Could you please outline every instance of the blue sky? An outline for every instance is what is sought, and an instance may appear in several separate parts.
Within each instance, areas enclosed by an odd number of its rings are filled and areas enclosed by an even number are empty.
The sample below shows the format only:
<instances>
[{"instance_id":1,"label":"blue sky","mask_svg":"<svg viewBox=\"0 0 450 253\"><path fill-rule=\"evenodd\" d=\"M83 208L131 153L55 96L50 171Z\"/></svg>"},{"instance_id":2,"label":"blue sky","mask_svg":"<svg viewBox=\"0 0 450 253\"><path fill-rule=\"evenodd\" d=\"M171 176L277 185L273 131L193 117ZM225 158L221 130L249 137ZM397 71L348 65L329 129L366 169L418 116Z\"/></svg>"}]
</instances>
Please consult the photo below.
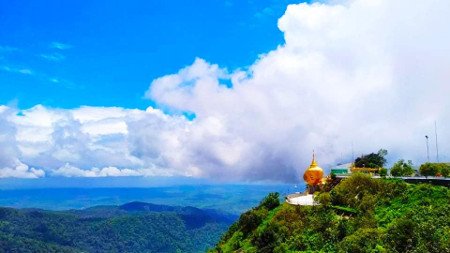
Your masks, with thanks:
<instances>
[{"instance_id":1,"label":"blue sky","mask_svg":"<svg viewBox=\"0 0 450 253\"><path fill-rule=\"evenodd\" d=\"M226 0L208 0L190 1L171 0L149 1L52 1L22 1L0 1L0 82L1 86L0 103L25 108L29 108L37 104L61 108L74 108L82 105L103 106L117 106L129 108L145 108L154 103L142 97L153 79L166 74L176 72L182 67L192 63L197 56L232 70L250 65L256 60L258 55L274 49L283 42L283 36L277 27L277 20L284 12L287 4L299 1L283 0L244 1Z\"/></svg>"},{"instance_id":2,"label":"blue sky","mask_svg":"<svg viewBox=\"0 0 450 253\"><path fill-rule=\"evenodd\" d=\"M430 136L430 143L437 144L433 134L436 121L440 140L449 139L450 101L450 78L448 70L450 63L450 0L420 1L412 5L409 0L390 1L342 0L295 4L288 0L244 1L124 1L9 1L0 1L0 178L169 176L203 178L215 180L272 181L297 182L311 161L311 152L315 149L319 164L327 169L339 162L350 162L353 155L376 152L381 148L389 150L388 161L390 165L399 159L412 160L416 166L426 160L425 135ZM450 142L439 141L440 161L449 160ZM187 112L196 117L188 118L178 115Z\"/></svg>"}]
</instances>

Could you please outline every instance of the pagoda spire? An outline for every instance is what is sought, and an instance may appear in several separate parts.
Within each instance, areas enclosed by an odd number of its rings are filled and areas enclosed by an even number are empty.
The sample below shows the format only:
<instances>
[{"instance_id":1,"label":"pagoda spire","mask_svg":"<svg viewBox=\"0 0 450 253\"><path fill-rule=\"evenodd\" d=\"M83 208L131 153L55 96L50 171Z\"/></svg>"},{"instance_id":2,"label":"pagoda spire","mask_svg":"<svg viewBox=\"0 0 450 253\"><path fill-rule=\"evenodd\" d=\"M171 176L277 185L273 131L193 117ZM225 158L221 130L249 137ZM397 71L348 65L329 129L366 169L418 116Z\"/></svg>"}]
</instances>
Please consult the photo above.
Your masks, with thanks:
<instances>
[{"instance_id":1,"label":"pagoda spire","mask_svg":"<svg viewBox=\"0 0 450 253\"><path fill-rule=\"evenodd\" d=\"M318 166L315 158L315 152L313 149L313 154L312 161L310 167L310 168L315 167L317 167Z\"/></svg>"}]
</instances>

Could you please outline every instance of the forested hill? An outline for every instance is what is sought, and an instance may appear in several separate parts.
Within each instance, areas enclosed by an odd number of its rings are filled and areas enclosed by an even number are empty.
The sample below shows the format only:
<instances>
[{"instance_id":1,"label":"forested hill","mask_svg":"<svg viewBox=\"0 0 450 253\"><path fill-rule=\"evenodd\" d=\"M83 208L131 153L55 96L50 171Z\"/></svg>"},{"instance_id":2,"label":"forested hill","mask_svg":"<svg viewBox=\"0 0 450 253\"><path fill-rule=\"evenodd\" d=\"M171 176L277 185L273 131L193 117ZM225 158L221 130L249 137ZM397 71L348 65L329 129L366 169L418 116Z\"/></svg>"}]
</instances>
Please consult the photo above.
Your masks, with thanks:
<instances>
[{"instance_id":1,"label":"forested hill","mask_svg":"<svg viewBox=\"0 0 450 253\"><path fill-rule=\"evenodd\" d=\"M0 252L203 252L214 245L229 226L238 217L213 210L190 207L177 207L138 202L133 202L120 206L98 206L82 210L58 211L48 211L36 209L24 209L0 208Z\"/></svg>"},{"instance_id":2,"label":"forested hill","mask_svg":"<svg viewBox=\"0 0 450 253\"><path fill-rule=\"evenodd\" d=\"M223 235L221 240L211 252L367 252L434 252L439 253L450 252L450 191L447 187L424 184L415 185L396 180L374 179L367 175L356 174L340 182L333 190L318 193L315 197L320 204L315 206L293 206L286 203L278 203L278 194L271 194L263 200L259 206L241 215L238 221Z\"/></svg>"}]
</instances>

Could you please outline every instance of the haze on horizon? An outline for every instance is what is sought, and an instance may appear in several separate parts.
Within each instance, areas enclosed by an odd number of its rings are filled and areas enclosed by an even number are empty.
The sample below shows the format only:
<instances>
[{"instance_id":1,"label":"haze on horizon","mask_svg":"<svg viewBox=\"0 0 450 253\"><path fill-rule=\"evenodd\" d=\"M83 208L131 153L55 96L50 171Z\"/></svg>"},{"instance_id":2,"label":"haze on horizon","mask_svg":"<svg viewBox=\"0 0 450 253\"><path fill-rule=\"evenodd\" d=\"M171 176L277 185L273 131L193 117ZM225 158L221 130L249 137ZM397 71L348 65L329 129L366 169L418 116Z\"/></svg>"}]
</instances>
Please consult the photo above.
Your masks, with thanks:
<instances>
[{"instance_id":1,"label":"haze on horizon","mask_svg":"<svg viewBox=\"0 0 450 253\"><path fill-rule=\"evenodd\" d=\"M449 161L450 83L450 2L445 0L424 1L354 0L290 4L279 18L277 24L285 39L278 43L276 33L268 28L267 36L273 44L264 41L264 27L258 28L258 41L242 41L243 47L248 50L259 43L269 47L263 52L252 52L244 57L237 37L230 48L218 42L220 38L240 34L221 29L208 23L208 19L195 23L191 43L195 43L195 32L199 32L199 43L213 51L226 50L219 56L212 57L224 62L215 62L206 55L197 55L196 48L189 44L183 45L149 34L144 38L159 46L146 48L143 42L129 51L109 52L118 58L101 59L96 67L96 54L87 50L80 57L72 52L82 46L69 40L60 41L57 35L59 26L48 32L48 44L45 50L38 49L38 41L20 41L19 33L14 34L17 38L4 43L6 34L0 36L0 80L2 87L0 114L0 178L78 177L159 176L177 176L229 181L251 181L268 180L295 182L310 162L312 149L316 151L319 163L324 166L350 160L353 152L357 155L387 149L391 163L401 158L420 164L426 160L425 134L430 136L431 157L434 161L434 122L438 127L440 160ZM168 54L146 59L139 58L139 62L149 61L155 69L159 61L170 70L158 69L156 77L147 79L144 70L134 72L120 62L120 55L136 55L161 49ZM257 24L276 23L276 12L292 1L283 1L283 7L267 0L267 7L254 12L251 18L267 18ZM94 83L97 70L99 75L122 73L122 85L115 85L113 78L100 79L102 83ZM194 55L189 64L175 55L183 49ZM127 40L139 40L140 30L118 41L126 48ZM37 102L22 109L20 94ZM112 10L107 7L102 22L111 21ZM81 76L76 83L63 76L74 73ZM70 57L86 61L74 61L64 70L64 64ZM229 8L239 9L239 1L228 1ZM236 55L237 65L226 60L226 55ZM122 94L125 101L104 99L111 94L116 98ZM185 34L174 25L166 32ZM126 83L126 73L134 73L129 79L140 84ZM141 21L145 13L140 13L132 17ZM45 66L40 61L51 61L53 67ZM104 38L97 41L99 47L108 41ZM119 27L118 32L128 29L125 23ZM81 98L93 100L92 104L81 102ZM102 72L102 64L113 68ZM0 20L1 27L12 25ZM37 91L41 85L48 92ZM27 42L34 46L22 49ZM206 39L205 34L211 34L211 40ZM232 24L233 14L227 17ZM242 20L242 13L234 18ZM137 102L129 102L133 95ZM169 54L174 45L174 55ZM255 4L250 1L243 5Z\"/></svg>"}]
</instances>

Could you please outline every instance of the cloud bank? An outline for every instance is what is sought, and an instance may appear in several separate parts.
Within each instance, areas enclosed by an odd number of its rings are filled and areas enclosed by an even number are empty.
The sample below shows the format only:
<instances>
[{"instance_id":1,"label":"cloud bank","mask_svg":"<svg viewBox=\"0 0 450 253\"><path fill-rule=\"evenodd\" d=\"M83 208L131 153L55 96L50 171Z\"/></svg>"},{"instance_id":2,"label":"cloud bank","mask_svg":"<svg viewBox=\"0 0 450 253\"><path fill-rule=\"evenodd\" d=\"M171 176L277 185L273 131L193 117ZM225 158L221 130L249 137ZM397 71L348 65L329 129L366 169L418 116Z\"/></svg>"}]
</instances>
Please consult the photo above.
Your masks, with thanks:
<instances>
[{"instance_id":1,"label":"cloud bank","mask_svg":"<svg viewBox=\"0 0 450 253\"><path fill-rule=\"evenodd\" d=\"M311 152L315 148L320 163L325 166L352 158L352 146L356 155L385 148L390 151L390 161L400 158L412 159L418 164L426 159L425 134L432 135L437 120L440 139L440 160L448 160L450 130L446 125L450 118L448 93L450 95L450 34L447 27L450 22L450 1L438 0L417 2L378 0L374 1L357 0L323 3L290 5L277 24L284 34L285 44L262 56L249 69L231 71L199 58L192 64L175 73L161 77L153 81L146 93L164 112L150 107L146 110L116 108L84 107L68 110L49 108L39 105L23 111L3 106L0 111L0 177L83 176L87 177L175 175L212 178L218 180L265 180L296 181L310 161ZM192 121L182 117L181 113L193 113L196 117Z\"/></svg>"}]
</instances>

